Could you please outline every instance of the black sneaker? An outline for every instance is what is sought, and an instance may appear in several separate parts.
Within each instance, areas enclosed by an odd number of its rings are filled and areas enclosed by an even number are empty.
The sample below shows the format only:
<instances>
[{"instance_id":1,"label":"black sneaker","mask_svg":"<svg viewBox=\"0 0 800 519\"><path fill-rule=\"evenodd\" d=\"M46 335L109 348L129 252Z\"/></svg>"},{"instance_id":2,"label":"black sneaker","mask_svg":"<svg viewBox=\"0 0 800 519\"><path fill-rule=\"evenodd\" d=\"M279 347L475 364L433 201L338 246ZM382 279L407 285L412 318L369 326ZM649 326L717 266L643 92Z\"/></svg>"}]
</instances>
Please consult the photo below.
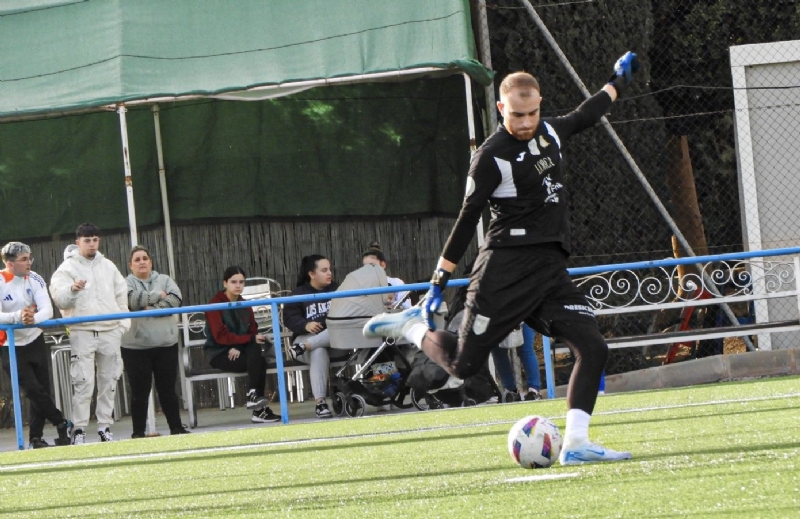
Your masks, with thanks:
<instances>
[{"instance_id":1,"label":"black sneaker","mask_svg":"<svg viewBox=\"0 0 800 519\"><path fill-rule=\"evenodd\" d=\"M517 402L523 400L517 390L510 391L512 390L504 390L502 397L502 402L507 403Z\"/></svg>"},{"instance_id":2,"label":"black sneaker","mask_svg":"<svg viewBox=\"0 0 800 519\"><path fill-rule=\"evenodd\" d=\"M113 434L111 433L110 428L107 427L105 430L99 430L98 433L101 442L110 442L114 440L113 438Z\"/></svg>"},{"instance_id":3,"label":"black sneaker","mask_svg":"<svg viewBox=\"0 0 800 519\"><path fill-rule=\"evenodd\" d=\"M179 428L173 429L170 430L170 434L173 435L190 434L190 432L186 427L185 425L181 425Z\"/></svg>"},{"instance_id":4,"label":"black sneaker","mask_svg":"<svg viewBox=\"0 0 800 519\"><path fill-rule=\"evenodd\" d=\"M71 432L74 426L74 424L69 420L65 419L62 423L56 426L58 434L58 438L56 438L54 442L56 446L66 446L72 444L71 436Z\"/></svg>"},{"instance_id":5,"label":"black sneaker","mask_svg":"<svg viewBox=\"0 0 800 519\"><path fill-rule=\"evenodd\" d=\"M36 449L43 448L52 447L52 445L48 444L45 440L41 438L36 437L30 439L29 449Z\"/></svg>"},{"instance_id":6,"label":"black sneaker","mask_svg":"<svg viewBox=\"0 0 800 519\"><path fill-rule=\"evenodd\" d=\"M131 439L139 439L146 438L146 435L143 433L138 432L134 432L131 436Z\"/></svg>"},{"instance_id":7,"label":"black sneaker","mask_svg":"<svg viewBox=\"0 0 800 519\"><path fill-rule=\"evenodd\" d=\"M534 388L528 388L528 391L524 397L525 402L526 401L531 401L542 400L542 397L539 391Z\"/></svg>"},{"instance_id":8,"label":"black sneaker","mask_svg":"<svg viewBox=\"0 0 800 519\"><path fill-rule=\"evenodd\" d=\"M324 401L317 404L316 405L315 413L318 418L331 418L332 414L326 402Z\"/></svg>"},{"instance_id":9,"label":"black sneaker","mask_svg":"<svg viewBox=\"0 0 800 519\"><path fill-rule=\"evenodd\" d=\"M260 410L255 410L251 418L251 422L256 423L267 423L280 421L281 417L277 415L275 415L269 407L265 407Z\"/></svg>"},{"instance_id":10,"label":"black sneaker","mask_svg":"<svg viewBox=\"0 0 800 519\"><path fill-rule=\"evenodd\" d=\"M267 403L267 399L263 396L257 396L255 389L250 389L247 394L247 403L246 405L247 409L259 409Z\"/></svg>"},{"instance_id":11,"label":"black sneaker","mask_svg":"<svg viewBox=\"0 0 800 519\"><path fill-rule=\"evenodd\" d=\"M294 344L289 348L289 352L293 360L297 360L299 356L303 356L306 350L303 344L297 343L299 344Z\"/></svg>"}]
</instances>

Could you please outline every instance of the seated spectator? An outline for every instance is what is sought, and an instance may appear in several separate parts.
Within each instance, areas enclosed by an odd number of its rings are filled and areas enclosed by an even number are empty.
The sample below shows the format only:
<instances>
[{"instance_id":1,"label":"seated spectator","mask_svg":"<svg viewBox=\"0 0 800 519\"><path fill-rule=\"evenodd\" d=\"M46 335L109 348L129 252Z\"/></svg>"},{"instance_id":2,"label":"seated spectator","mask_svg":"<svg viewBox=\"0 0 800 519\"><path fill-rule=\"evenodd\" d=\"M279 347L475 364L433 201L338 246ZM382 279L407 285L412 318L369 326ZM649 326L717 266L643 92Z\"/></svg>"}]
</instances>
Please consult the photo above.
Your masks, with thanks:
<instances>
[{"instance_id":1,"label":"seated spectator","mask_svg":"<svg viewBox=\"0 0 800 519\"><path fill-rule=\"evenodd\" d=\"M517 351L523 366L527 382L528 391L522 396L518 390L512 366L509 357L509 349L497 346L492 349L491 353L494 360L496 370L504 389L503 394L503 402L541 400L541 381L538 362L533 346L535 332L528 325L523 323L522 328L523 344L517 347Z\"/></svg>"},{"instance_id":2,"label":"seated spectator","mask_svg":"<svg viewBox=\"0 0 800 519\"><path fill-rule=\"evenodd\" d=\"M309 365L312 393L316 403L316 416L320 418L330 418L332 414L326 402L329 381L330 359L330 341L325 319L330 309L330 299L317 299L315 300L285 305L283 313L284 325L293 332L291 352L293 358ZM328 293L337 290L338 284L332 281L332 271L329 259L317 254L304 257L301 262L296 288L291 292L291 296Z\"/></svg>"},{"instance_id":3,"label":"seated spectator","mask_svg":"<svg viewBox=\"0 0 800 519\"><path fill-rule=\"evenodd\" d=\"M371 264L379 265L387 272L387 263L385 255L377 242L373 242L362 255L362 265ZM412 307L410 299L406 298L407 292L398 292L396 293L387 294L388 298L387 307L393 307L395 301L403 301L401 308L406 309ZM389 277L387 273L387 279L390 286L397 286L406 284L403 280L399 278Z\"/></svg>"},{"instance_id":4,"label":"seated spectator","mask_svg":"<svg viewBox=\"0 0 800 519\"><path fill-rule=\"evenodd\" d=\"M222 371L243 373L248 372L247 409L254 409L251 421L255 423L275 422L281 420L267 405L267 400L264 395L267 364L262 352L262 345L270 347L271 343L265 335L258 333L254 312L251 307L238 307L231 305L231 309L206 312L206 343L203 349L211 366ZM242 267L230 266L223 274L223 290L218 292L209 302L209 304L244 301L241 294L245 286L246 275Z\"/></svg>"},{"instance_id":5,"label":"seated spectator","mask_svg":"<svg viewBox=\"0 0 800 519\"><path fill-rule=\"evenodd\" d=\"M122 337L121 352L131 389L131 412L133 429L132 438L144 438L150 390L154 379L161 407L172 435L189 433L181 423L179 399L175 391L179 358L177 323L173 315L156 317L133 319L131 329ZM132 273L126 279L128 290L128 307L132 311L181 307L182 301L181 291L169 276L154 271L151 257L146 247L138 245L131 249L128 266Z\"/></svg>"}]
</instances>

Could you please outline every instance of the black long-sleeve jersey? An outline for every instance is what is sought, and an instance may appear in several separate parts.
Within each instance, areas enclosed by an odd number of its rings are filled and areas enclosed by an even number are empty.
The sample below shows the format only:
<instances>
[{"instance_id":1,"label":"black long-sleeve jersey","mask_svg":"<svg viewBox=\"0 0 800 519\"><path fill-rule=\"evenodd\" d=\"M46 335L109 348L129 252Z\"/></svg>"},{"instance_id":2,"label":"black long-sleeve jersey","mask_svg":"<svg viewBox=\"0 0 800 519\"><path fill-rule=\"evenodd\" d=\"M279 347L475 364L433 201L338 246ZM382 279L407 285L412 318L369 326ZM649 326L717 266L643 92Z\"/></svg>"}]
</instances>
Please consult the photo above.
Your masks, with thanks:
<instances>
[{"instance_id":1,"label":"black long-sleeve jersey","mask_svg":"<svg viewBox=\"0 0 800 519\"><path fill-rule=\"evenodd\" d=\"M561 165L561 144L574 134L596 124L613 102L605 91L600 91L567 115L541 119L533 138L528 141L517 140L502 125L481 145L471 162L465 198L461 211L442 253L443 258L454 263L460 260L468 246L487 201L490 205L491 215L485 246L489 248L510 247L543 243L560 243L565 253L570 254L570 242L564 171Z\"/></svg>"}]
</instances>

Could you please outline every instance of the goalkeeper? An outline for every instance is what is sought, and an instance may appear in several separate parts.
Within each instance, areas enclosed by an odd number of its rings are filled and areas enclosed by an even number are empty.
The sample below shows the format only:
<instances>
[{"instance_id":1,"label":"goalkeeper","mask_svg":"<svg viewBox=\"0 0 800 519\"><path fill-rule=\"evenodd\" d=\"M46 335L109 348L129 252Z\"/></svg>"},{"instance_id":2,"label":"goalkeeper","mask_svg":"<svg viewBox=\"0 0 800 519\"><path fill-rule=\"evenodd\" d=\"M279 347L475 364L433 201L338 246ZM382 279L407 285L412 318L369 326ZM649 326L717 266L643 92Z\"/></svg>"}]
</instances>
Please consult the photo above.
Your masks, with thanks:
<instances>
[{"instance_id":1,"label":"goalkeeper","mask_svg":"<svg viewBox=\"0 0 800 519\"><path fill-rule=\"evenodd\" d=\"M453 376L462 379L475 375L494 347L522 320L544 335L554 337L568 346L576 358L568 388L566 428L559 462L563 465L631 459L631 453L609 450L588 440L589 421L596 401L600 379L608 356L608 347L599 330L591 307L565 271L570 250L568 222L567 180L562 167L562 146L569 137L596 124L632 79L639 66L636 55L629 51L617 61L608 84L570 113L559 117L540 119L541 92L536 78L525 72L512 73L500 84L500 101L496 104L504 119L501 125L481 146L471 161L463 207L440 257L423 309L417 306L396 314L382 314L371 319L363 328L366 336L406 337ZM433 331L432 316L440 307L443 289L466 250L488 201L493 216L470 277L465 314L458 337L445 331Z\"/></svg>"}]
</instances>

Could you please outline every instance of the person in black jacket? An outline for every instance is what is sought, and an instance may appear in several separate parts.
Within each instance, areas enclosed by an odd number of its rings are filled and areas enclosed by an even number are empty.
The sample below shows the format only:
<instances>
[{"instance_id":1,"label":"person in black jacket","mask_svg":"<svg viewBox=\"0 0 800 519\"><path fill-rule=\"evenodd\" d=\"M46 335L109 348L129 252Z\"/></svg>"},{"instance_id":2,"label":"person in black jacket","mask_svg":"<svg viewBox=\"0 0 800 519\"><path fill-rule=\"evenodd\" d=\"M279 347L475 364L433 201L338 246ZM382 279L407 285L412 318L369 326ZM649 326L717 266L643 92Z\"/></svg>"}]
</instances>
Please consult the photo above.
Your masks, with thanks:
<instances>
[{"instance_id":1,"label":"person in black jacket","mask_svg":"<svg viewBox=\"0 0 800 519\"><path fill-rule=\"evenodd\" d=\"M330 364L330 341L326 324L326 319L330 306L330 299L315 299L311 301L286 305L283 312L284 325L293 332L291 353L294 358L309 365L309 374L311 381L312 393L316 401L316 416L320 418L331 418L332 414L326 402L328 388ZM296 287L290 295L322 294L332 292L338 288L338 284L332 281L332 272L330 261L323 256L316 254L302 258Z\"/></svg>"},{"instance_id":2,"label":"person in black jacket","mask_svg":"<svg viewBox=\"0 0 800 519\"><path fill-rule=\"evenodd\" d=\"M600 378L608 356L608 348L599 330L592 309L565 269L570 250L568 221L567 180L562 167L562 146L572 135L596 125L638 69L637 56L629 51L616 62L610 82L571 113L558 117L540 119L541 90L535 77L525 72L512 73L502 81L497 106L504 119L497 131L484 142L471 161L463 207L439 260L426 300L424 313L418 306L397 314L376 316L363 327L365 336L404 336L452 375L464 379L477 372L489 356L491 349L522 321L541 333L558 339L569 347L576 359L567 394L568 408L563 448L559 458L562 465L631 459L631 453L611 451L589 441L588 429L597 396ZM487 201L491 210L491 222L471 274L464 318L457 337L445 331L433 331L432 316L439 309L445 285L468 246Z\"/></svg>"}]
</instances>

